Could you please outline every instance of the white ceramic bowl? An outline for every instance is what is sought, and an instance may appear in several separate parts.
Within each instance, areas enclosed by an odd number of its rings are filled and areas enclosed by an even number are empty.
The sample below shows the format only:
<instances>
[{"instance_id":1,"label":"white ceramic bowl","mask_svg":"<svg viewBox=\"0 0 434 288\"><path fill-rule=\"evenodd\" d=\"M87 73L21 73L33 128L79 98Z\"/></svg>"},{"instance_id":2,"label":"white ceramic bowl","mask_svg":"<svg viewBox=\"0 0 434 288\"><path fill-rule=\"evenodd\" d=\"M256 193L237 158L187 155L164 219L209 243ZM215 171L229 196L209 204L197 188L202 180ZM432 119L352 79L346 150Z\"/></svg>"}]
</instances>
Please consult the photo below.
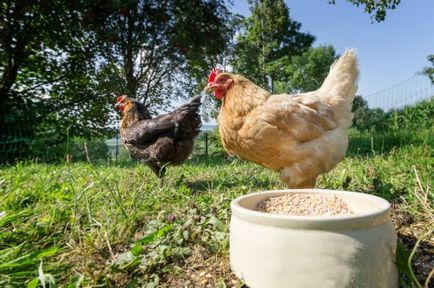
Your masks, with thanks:
<instances>
[{"instance_id":1,"label":"white ceramic bowl","mask_svg":"<svg viewBox=\"0 0 434 288\"><path fill-rule=\"evenodd\" d=\"M232 214L230 228L230 259L232 271L251 288L271 288L290 287L299 288L320 287L353 288L398 287L398 273L395 263L395 253L397 238L389 214L390 205L386 200L372 195L354 192L314 189L268 191L249 194L233 200L231 204ZM287 193L321 193L333 195L345 201L354 214L330 216L292 216L272 214L255 211L256 205L263 200Z\"/></svg>"}]
</instances>

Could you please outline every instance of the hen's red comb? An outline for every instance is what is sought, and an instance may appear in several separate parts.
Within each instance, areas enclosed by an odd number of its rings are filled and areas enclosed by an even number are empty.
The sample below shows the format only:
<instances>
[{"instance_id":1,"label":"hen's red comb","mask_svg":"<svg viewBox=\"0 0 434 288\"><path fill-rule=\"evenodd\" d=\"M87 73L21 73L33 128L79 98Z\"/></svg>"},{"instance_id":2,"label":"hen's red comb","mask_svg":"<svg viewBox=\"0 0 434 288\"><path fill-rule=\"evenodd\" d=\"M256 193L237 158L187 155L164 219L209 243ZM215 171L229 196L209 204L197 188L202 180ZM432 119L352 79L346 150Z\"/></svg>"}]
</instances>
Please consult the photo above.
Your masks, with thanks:
<instances>
[{"instance_id":1,"label":"hen's red comb","mask_svg":"<svg viewBox=\"0 0 434 288\"><path fill-rule=\"evenodd\" d=\"M208 83L213 82L214 82L216 76L222 72L223 71L217 68L213 68L209 75L209 78Z\"/></svg>"},{"instance_id":2,"label":"hen's red comb","mask_svg":"<svg viewBox=\"0 0 434 288\"><path fill-rule=\"evenodd\" d=\"M117 97L117 102L121 102L125 96L126 95L122 95Z\"/></svg>"}]
</instances>

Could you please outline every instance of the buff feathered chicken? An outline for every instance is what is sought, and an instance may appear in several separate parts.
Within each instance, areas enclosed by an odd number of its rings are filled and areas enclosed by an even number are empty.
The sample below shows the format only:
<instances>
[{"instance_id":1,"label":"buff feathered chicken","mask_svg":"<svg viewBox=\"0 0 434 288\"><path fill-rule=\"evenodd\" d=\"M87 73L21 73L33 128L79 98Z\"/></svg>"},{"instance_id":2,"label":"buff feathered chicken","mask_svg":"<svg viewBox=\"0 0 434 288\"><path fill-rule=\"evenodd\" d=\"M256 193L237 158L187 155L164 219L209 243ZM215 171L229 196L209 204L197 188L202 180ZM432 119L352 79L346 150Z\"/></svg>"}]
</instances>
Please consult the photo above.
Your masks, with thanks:
<instances>
[{"instance_id":1,"label":"buff feathered chicken","mask_svg":"<svg viewBox=\"0 0 434 288\"><path fill-rule=\"evenodd\" d=\"M164 176L167 165L178 165L183 163L188 157L192 151L195 137L200 133L201 121L199 113L199 108L201 104L200 96L193 98L190 102L183 105L170 113L158 116L153 118L147 113L144 105L140 102L124 95L118 97L115 107L119 109L123 115L120 131L121 137L126 148L133 157L144 161L159 178Z\"/></svg>"},{"instance_id":2,"label":"buff feathered chicken","mask_svg":"<svg viewBox=\"0 0 434 288\"><path fill-rule=\"evenodd\" d=\"M328 75L320 88L316 91L291 95L287 94L274 95L253 83L244 76L228 73L215 69L211 72L205 92L213 91L216 98L223 101L218 115L218 125L222 143L224 147L229 153L264 166L280 173L280 179L290 188L314 188L318 176L331 170L344 158L348 145L348 138L347 129L351 124L353 116L352 111L352 103L357 89L358 69L357 59L354 50L348 50L331 67Z\"/></svg>"}]
</instances>

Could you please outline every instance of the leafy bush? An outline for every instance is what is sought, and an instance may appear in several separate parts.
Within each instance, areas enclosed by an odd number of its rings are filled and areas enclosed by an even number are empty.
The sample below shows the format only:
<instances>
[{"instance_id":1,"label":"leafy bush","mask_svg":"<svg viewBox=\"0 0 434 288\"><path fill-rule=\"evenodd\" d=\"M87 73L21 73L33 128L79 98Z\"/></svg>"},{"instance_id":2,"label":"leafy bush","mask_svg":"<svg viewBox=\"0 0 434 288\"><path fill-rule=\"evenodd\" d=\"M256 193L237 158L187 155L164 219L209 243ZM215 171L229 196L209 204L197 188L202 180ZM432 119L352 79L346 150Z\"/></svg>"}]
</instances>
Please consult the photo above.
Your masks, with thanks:
<instances>
[{"instance_id":1,"label":"leafy bush","mask_svg":"<svg viewBox=\"0 0 434 288\"><path fill-rule=\"evenodd\" d=\"M417 129L421 128L424 129L432 127L434 124L434 98L432 98L419 102L412 106L406 106L400 109L394 109L388 112L384 112L381 108L370 109L367 104L367 101L360 96L356 96L353 103L353 108L354 118L352 127L360 131L364 131L368 130L382 132L389 130L396 131L404 129Z\"/></svg>"},{"instance_id":2,"label":"leafy bush","mask_svg":"<svg viewBox=\"0 0 434 288\"><path fill-rule=\"evenodd\" d=\"M71 155L73 162L85 162L89 161L92 163L98 160L106 160L109 155L109 149L104 138L85 139L80 137L75 137L66 141L60 139L55 135L45 135L45 138L36 138L31 141L29 145L32 158L39 161L51 163L64 161L67 154ZM89 159L86 159L88 155Z\"/></svg>"},{"instance_id":3,"label":"leafy bush","mask_svg":"<svg viewBox=\"0 0 434 288\"><path fill-rule=\"evenodd\" d=\"M412 133L405 129L403 130L394 130L379 132L367 131L360 131L351 129L349 135L349 146L347 154L352 156L357 155L364 155L373 154L375 155L387 153L394 149L400 148L406 146L425 144L434 148L434 137L432 137L434 130L432 129L422 129L416 130Z\"/></svg>"},{"instance_id":4,"label":"leafy bush","mask_svg":"<svg viewBox=\"0 0 434 288\"><path fill-rule=\"evenodd\" d=\"M97 138L90 140L78 137L74 138L70 144L70 153L72 156L74 161L84 162L89 160L93 162L97 160L106 160L109 155L109 149L104 138ZM86 148L87 150L87 156L86 153ZM89 159L86 157L89 156Z\"/></svg>"},{"instance_id":5,"label":"leafy bush","mask_svg":"<svg viewBox=\"0 0 434 288\"><path fill-rule=\"evenodd\" d=\"M434 123L434 97L417 103L413 106L407 106L401 109L391 110L387 115L387 119L388 125L393 129L412 128L428 128L433 127Z\"/></svg>"},{"instance_id":6,"label":"leafy bush","mask_svg":"<svg viewBox=\"0 0 434 288\"><path fill-rule=\"evenodd\" d=\"M199 155L205 155L205 145L206 141L205 139L205 135L207 135L208 139L208 155L221 154L224 150L223 146L222 145L219 133L218 128L216 128L212 131L204 131L199 134L195 140L195 143L194 154Z\"/></svg>"}]
</instances>

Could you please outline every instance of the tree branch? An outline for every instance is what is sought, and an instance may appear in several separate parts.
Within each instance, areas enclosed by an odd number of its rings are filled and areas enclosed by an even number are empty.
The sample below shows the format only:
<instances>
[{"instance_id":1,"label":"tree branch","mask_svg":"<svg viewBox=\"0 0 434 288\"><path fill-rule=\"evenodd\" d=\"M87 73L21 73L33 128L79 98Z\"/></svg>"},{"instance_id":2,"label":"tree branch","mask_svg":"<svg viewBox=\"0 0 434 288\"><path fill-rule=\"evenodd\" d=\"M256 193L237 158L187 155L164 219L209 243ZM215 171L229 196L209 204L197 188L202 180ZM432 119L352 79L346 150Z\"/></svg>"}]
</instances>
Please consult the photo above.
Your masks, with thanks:
<instances>
[{"instance_id":1,"label":"tree branch","mask_svg":"<svg viewBox=\"0 0 434 288\"><path fill-rule=\"evenodd\" d=\"M60 76L55 79L40 83L30 88L20 91L20 93L26 93L33 90L38 88L44 85L56 83L57 82L66 79L66 75L61 75L63 76Z\"/></svg>"}]
</instances>

